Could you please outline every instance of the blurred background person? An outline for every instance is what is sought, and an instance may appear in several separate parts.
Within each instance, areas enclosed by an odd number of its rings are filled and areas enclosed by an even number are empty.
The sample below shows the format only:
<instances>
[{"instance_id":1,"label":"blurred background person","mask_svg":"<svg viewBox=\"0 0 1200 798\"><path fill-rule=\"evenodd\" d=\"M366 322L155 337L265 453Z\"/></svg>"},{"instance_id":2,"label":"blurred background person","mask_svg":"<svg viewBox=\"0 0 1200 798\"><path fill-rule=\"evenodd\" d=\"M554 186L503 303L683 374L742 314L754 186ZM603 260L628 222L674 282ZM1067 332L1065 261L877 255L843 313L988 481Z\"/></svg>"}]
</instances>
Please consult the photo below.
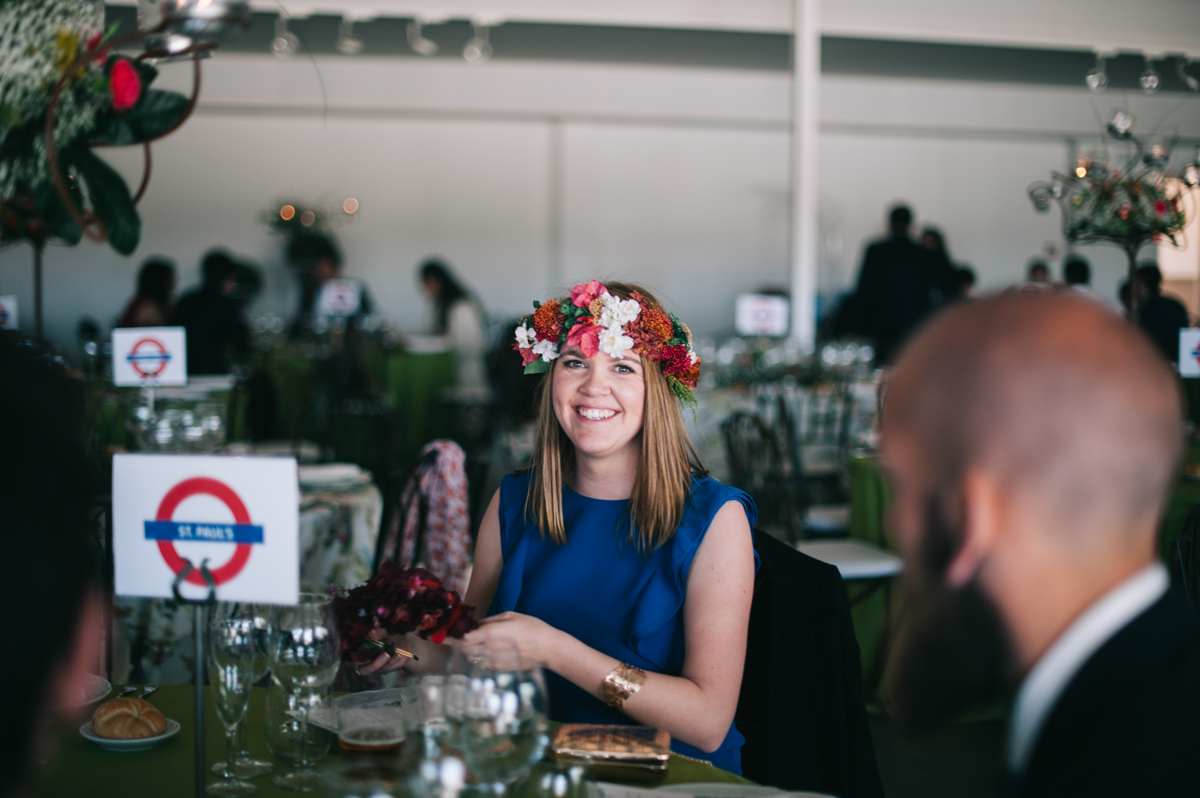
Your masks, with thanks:
<instances>
[{"instance_id":1,"label":"blurred background person","mask_svg":"<svg viewBox=\"0 0 1200 798\"><path fill-rule=\"evenodd\" d=\"M924 331L898 362L883 410L882 443L894 487L893 530L905 561L906 618L895 653L893 680L899 718L928 732L979 701L1003 696L1019 683L1008 728L1006 796L1180 796L1196 794L1193 756L1200 742L1200 627L1181 595L1169 592L1169 574L1159 559L1159 522L1182 448L1183 429L1177 380L1143 335L1096 303L1064 292L1009 293L948 312Z\"/></svg>"},{"instance_id":2,"label":"blurred background person","mask_svg":"<svg viewBox=\"0 0 1200 798\"><path fill-rule=\"evenodd\" d=\"M958 298L963 299L967 299L972 298L972 294L977 282L976 272L969 266L963 265L956 268L956 278L958 289Z\"/></svg>"},{"instance_id":3,"label":"blurred background person","mask_svg":"<svg viewBox=\"0 0 1200 798\"><path fill-rule=\"evenodd\" d=\"M864 254L853 302L852 331L870 338L877 354L877 363L890 363L904 341L932 310L933 277L935 270L934 254L910 239L913 214L908 206L899 203L889 211L887 236L869 244Z\"/></svg>"},{"instance_id":4,"label":"blurred background person","mask_svg":"<svg viewBox=\"0 0 1200 798\"><path fill-rule=\"evenodd\" d=\"M932 280L935 293L934 300L936 304L958 298L960 294L960 287L956 267L950 257L944 235L937 227L926 226L922 231L918 240L920 244L933 254L933 269Z\"/></svg>"},{"instance_id":5,"label":"blurred background person","mask_svg":"<svg viewBox=\"0 0 1200 798\"><path fill-rule=\"evenodd\" d=\"M226 374L230 372L232 359L246 355L249 350L249 329L238 301L232 296L236 287L236 269L232 258L226 250L214 249L205 254L202 264L202 285L181 297L175 309L173 324L185 327L186 335L188 374Z\"/></svg>"},{"instance_id":6,"label":"blurred background person","mask_svg":"<svg viewBox=\"0 0 1200 798\"><path fill-rule=\"evenodd\" d=\"M1141 265L1136 272L1135 288L1138 306L1138 322L1168 362L1177 362L1179 355L1179 330L1189 326L1188 314L1184 305L1176 299L1161 292L1162 278L1161 270L1155 263L1149 262Z\"/></svg>"},{"instance_id":7,"label":"blurred background person","mask_svg":"<svg viewBox=\"0 0 1200 798\"><path fill-rule=\"evenodd\" d=\"M1025 281L1018 286L1018 291L1036 291L1045 290L1051 287L1049 266L1042 258L1032 258L1027 265Z\"/></svg>"},{"instance_id":8,"label":"blurred background person","mask_svg":"<svg viewBox=\"0 0 1200 798\"><path fill-rule=\"evenodd\" d=\"M136 292L123 311L116 325L120 328L165 326L172 315L176 276L175 262L162 256L154 256L144 261L138 273Z\"/></svg>"},{"instance_id":9,"label":"blurred background person","mask_svg":"<svg viewBox=\"0 0 1200 798\"><path fill-rule=\"evenodd\" d=\"M21 456L0 458L0 506L4 507L3 533L6 567L0 583L0 602L24 615L36 608L36 662L13 651L0 660L0 677L7 686L3 712L7 743L0 747L0 797L33 794L35 763L51 758L51 741L59 733L78 726L87 710L82 707L91 678L88 674L99 672L103 619L100 596L95 589L99 556L95 543L92 500L100 485L88 448L90 430L86 427L80 385L36 352L5 336L0 341L0 434L0 447Z\"/></svg>"},{"instance_id":10,"label":"blurred background person","mask_svg":"<svg viewBox=\"0 0 1200 798\"><path fill-rule=\"evenodd\" d=\"M430 305L431 317L428 331L432 334L447 337L456 355L457 369L457 386L460 391L487 392L489 387L485 365L487 346L487 327L486 316L478 301L453 274L445 261L432 256L423 261L419 269L420 281Z\"/></svg>"}]
</instances>

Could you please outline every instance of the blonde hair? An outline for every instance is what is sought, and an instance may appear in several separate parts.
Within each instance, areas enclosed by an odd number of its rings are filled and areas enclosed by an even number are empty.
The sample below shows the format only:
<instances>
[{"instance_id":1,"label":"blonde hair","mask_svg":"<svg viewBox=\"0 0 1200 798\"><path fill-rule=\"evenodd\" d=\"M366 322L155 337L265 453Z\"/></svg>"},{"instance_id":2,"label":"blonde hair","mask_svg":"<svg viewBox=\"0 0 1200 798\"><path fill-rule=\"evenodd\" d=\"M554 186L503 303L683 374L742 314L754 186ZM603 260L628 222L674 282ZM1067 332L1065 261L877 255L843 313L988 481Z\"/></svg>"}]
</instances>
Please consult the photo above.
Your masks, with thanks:
<instances>
[{"instance_id":1,"label":"blonde hair","mask_svg":"<svg viewBox=\"0 0 1200 798\"><path fill-rule=\"evenodd\" d=\"M630 538L642 553L648 553L670 540L682 522L693 473L704 477L706 473L688 437L679 405L658 365L641 357L645 387L645 399L638 466L627 517ZM537 416L537 440L531 468L533 472L525 502L525 516L536 524L542 535L561 545L568 542L562 508L563 476L572 472L575 458L574 447L559 423L553 408L554 367L543 376ZM610 282L605 284L612 295L626 299L636 290L648 302L661 308L661 303L646 289L635 284Z\"/></svg>"}]
</instances>

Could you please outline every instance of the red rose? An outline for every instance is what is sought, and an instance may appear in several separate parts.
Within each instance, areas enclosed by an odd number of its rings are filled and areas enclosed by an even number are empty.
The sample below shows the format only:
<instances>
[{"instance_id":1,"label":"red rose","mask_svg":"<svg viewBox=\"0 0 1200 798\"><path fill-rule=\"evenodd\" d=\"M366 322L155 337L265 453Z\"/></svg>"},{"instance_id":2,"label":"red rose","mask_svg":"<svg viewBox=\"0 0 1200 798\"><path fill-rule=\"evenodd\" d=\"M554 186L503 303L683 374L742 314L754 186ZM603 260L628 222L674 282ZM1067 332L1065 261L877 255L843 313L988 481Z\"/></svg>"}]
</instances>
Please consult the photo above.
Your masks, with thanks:
<instances>
[{"instance_id":1,"label":"red rose","mask_svg":"<svg viewBox=\"0 0 1200 798\"><path fill-rule=\"evenodd\" d=\"M140 97L142 88L140 76L137 71L129 60L123 58L115 61L111 68L109 76L110 91L114 110L118 112L123 112L128 110L136 104Z\"/></svg>"}]
</instances>

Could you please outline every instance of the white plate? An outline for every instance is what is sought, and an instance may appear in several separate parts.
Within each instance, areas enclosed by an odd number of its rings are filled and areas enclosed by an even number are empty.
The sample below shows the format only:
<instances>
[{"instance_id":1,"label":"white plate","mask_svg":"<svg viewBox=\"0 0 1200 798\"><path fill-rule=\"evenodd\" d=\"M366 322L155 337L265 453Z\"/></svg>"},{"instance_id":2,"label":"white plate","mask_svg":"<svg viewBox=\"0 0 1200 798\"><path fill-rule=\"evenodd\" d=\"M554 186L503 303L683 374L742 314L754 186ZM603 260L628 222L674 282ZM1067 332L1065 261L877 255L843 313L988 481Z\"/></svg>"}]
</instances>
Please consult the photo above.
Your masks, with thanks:
<instances>
[{"instance_id":1,"label":"white plate","mask_svg":"<svg viewBox=\"0 0 1200 798\"><path fill-rule=\"evenodd\" d=\"M72 706L75 708L80 708L94 703L106 697L111 690L111 683L107 680L97 675L89 675L87 684L84 687L84 694L82 698Z\"/></svg>"},{"instance_id":2,"label":"white plate","mask_svg":"<svg viewBox=\"0 0 1200 798\"><path fill-rule=\"evenodd\" d=\"M834 798L826 794L810 792L788 792L765 786L730 783L691 783L663 785L656 790L663 792L672 792L690 795L700 798L756 798L770 796L788 796L792 798Z\"/></svg>"},{"instance_id":3,"label":"white plate","mask_svg":"<svg viewBox=\"0 0 1200 798\"><path fill-rule=\"evenodd\" d=\"M93 725L91 721L84 724L79 729L82 736L108 750L126 752L145 750L152 747L176 734L181 728L180 724L174 720L167 719L167 728L165 732L153 737L137 739L112 739L100 737L93 733Z\"/></svg>"}]
</instances>

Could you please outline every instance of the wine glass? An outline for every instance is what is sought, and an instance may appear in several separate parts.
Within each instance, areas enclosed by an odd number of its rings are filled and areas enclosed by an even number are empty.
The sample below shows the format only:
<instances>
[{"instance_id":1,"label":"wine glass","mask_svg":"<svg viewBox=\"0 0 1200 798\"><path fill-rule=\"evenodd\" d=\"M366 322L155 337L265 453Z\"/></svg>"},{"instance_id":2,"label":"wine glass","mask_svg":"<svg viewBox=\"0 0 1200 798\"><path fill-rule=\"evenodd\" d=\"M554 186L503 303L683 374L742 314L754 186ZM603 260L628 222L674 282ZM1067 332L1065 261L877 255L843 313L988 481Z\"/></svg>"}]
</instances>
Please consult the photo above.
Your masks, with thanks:
<instances>
[{"instance_id":1,"label":"wine glass","mask_svg":"<svg viewBox=\"0 0 1200 798\"><path fill-rule=\"evenodd\" d=\"M281 687L290 692L326 691L335 679L340 664L341 652L337 625L330 596L303 592L297 605L278 607L270 635L270 664L273 680ZM307 792L314 790L321 784L320 778L310 765L306 746L309 702L300 702L300 746L298 767L290 773L274 775L272 783L281 788Z\"/></svg>"},{"instance_id":2,"label":"wine glass","mask_svg":"<svg viewBox=\"0 0 1200 798\"><path fill-rule=\"evenodd\" d=\"M523 778L542 757L547 743L546 693L539 669L524 669L514 649L502 644L490 644L486 649L476 653L468 676L466 709L462 730L462 742L466 763L473 773L486 783L490 783L498 796L505 796L509 786Z\"/></svg>"},{"instance_id":3,"label":"wine glass","mask_svg":"<svg viewBox=\"0 0 1200 798\"><path fill-rule=\"evenodd\" d=\"M214 617L226 622L239 624L252 639L254 646L254 668L251 684L256 684L266 676L270 666L268 651L270 626L270 608L265 605L231 602L218 604L214 611ZM254 778L269 774L275 769L270 762L252 757L248 749L247 724L244 715L237 728L236 737L237 753L233 761L233 769L237 777L244 779ZM228 762L218 762L210 769L215 775L225 776L229 766Z\"/></svg>"},{"instance_id":4,"label":"wine glass","mask_svg":"<svg viewBox=\"0 0 1200 798\"><path fill-rule=\"evenodd\" d=\"M238 778L233 763L236 757L236 729L247 710L254 670L254 645L252 628L236 618L225 617L223 612L217 611L210 620L207 665L213 703L218 717L226 731L228 758L222 773L222 780L208 786L205 791L212 796L246 796L257 791L256 786Z\"/></svg>"},{"instance_id":5,"label":"wine glass","mask_svg":"<svg viewBox=\"0 0 1200 798\"><path fill-rule=\"evenodd\" d=\"M300 737L300 718L302 705L306 705L309 712L329 703L329 690L290 692L271 679L266 690L266 718L265 739L268 749L275 758L286 765L293 767L298 766L301 747L305 748L312 761L316 761L324 757L330 749L333 741L333 735L316 725L309 724L305 730L305 737Z\"/></svg>"}]
</instances>

